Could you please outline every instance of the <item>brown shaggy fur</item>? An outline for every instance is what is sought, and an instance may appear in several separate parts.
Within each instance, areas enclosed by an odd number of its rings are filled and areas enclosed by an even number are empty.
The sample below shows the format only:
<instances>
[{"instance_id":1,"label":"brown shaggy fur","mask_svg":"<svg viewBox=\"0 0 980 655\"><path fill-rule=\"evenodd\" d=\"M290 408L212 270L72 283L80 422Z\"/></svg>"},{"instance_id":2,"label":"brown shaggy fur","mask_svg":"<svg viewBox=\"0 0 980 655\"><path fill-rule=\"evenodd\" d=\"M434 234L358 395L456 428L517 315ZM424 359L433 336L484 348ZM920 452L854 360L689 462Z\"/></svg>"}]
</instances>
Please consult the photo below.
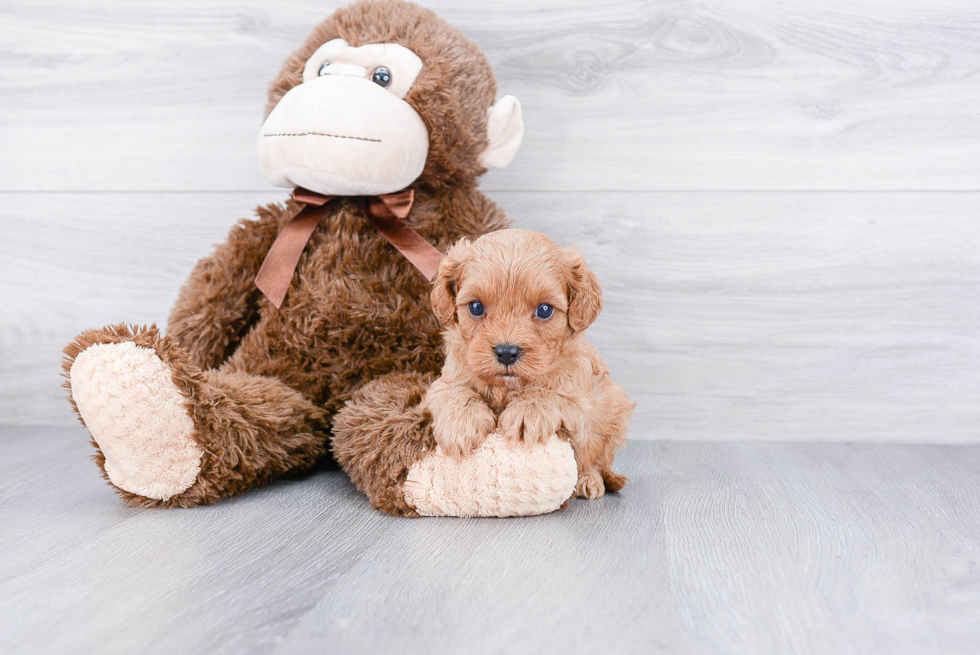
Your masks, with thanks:
<instances>
[{"instance_id":1,"label":"brown shaggy fur","mask_svg":"<svg viewBox=\"0 0 980 655\"><path fill-rule=\"evenodd\" d=\"M434 439L450 456L465 457L496 429L509 441L539 442L558 432L572 443L579 470L576 496L593 499L622 488L627 479L611 471L615 450L627 442L628 418L634 406L623 389L612 381L605 363L582 334L602 310L600 286L580 254L571 249L562 250L544 235L522 230L504 230L455 246L441 265L432 292L433 308L445 326L447 356L441 377L431 385L423 405L431 412ZM518 346L521 354L512 364L501 363L493 352L498 345ZM548 304L554 311L546 320L535 315L538 306ZM482 315L473 316L467 307L474 302L482 303Z\"/></svg>"},{"instance_id":2,"label":"brown shaggy fur","mask_svg":"<svg viewBox=\"0 0 980 655\"><path fill-rule=\"evenodd\" d=\"M120 491L129 504L162 507L207 504L238 493L290 471L309 467L326 448L331 417L365 383L394 372L437 373L441 364L439 328L428 301L429 283L367 222L357 199L335 199L306 248L281 311L276 309L255 287L254 278L279 229L299 211L294 202L257 209L257 219L241 221L213 254L197 263L170 314L167 338L152 328L135 330L120 326L85 332L66 348L65 374L78 354L89 345L130 340L154 350L172 369L174 380L183 394L205 457L198 480L191 488L167 501L156 501ZM497 91L490 66L476 46L430 11L399 0L357 3L340 10L320 24L286 63L269 90L270 107L300 80L304 61L320 44L340 36L353 45L390 41L410 47L425 63L406 99L429 127L430 146L425 170L413 185L416 200L407 222L443 252L461 237L474 237L507 226L503 213L476 189L476 178L485 171L478 157L486 146L487 112ZM354 472L361 484L375 484Z\"/></svg>"},{"instance_id":3,"label":"brown shaggy fur","mask_svg":"<svg viewBox=\"0 0 980 655\"><path fill-rule=\"evenodd\" d=\"M294 468L311 466L325 451L323 436L325 412L294 390L271 378L212 370L204 371L194 364L185 350L176 345L171 337L162 337L155 327L133 327L118 325L83 332L66 350L69 362L91 344L131 341L154 352L171 369L173 381L184 396L194 401L186 403L196 430L193 436L204 452L197 481L186 491L165 501L150 499L117 489L130 505L142 507L186 507L213 502L217 498L231 496L280 476ZM97 451L95 459L107 480L104 469L105 458L92 439ZM261 434L279 434L276 440L257 438Z\"/></svg>"},{"instance_id":4,"label":"brown shaggy fur","mask_svg":"<svg viewBox=\"0 0 980 655\"><path fill-rule=\"evenodd\" d=\"M426 390L434 375L404 374L392 374L370 383L355 393L352 399L337 415L334 421L334 436L332 448L335 457L359 490L367 496L374 508L395 515L417 517L417 511L404 501L403 485L410 467L436 447L431 428L431 417L421 404Z\"/></svg>"}]
</instances>

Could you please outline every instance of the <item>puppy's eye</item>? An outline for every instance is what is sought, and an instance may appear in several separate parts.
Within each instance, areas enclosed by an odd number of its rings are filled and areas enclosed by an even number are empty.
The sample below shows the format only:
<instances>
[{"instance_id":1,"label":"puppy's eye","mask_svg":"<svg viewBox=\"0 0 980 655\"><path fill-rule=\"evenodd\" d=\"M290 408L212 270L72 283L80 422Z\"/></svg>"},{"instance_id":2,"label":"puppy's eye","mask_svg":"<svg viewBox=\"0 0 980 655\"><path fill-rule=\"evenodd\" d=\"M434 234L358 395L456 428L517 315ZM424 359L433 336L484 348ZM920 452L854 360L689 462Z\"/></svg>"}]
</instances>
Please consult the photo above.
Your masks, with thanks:
<instances>
[{"instance_id":1,"label":"puppy's eye","mask_svg":"<svg viewBox=\"0 0 980 655\"><path fill-rule=\"evenodd\" d=\"M473 301L468 304L468 310L471 316L476 317L481 317L485 314L485 309L483 303L479 301Z\"/></svg>"},{"instance_id":2,"label":"puppy's eye","mask_svg":"<svg viewBox=\"0 0 980 655\"><path fill-rule=\"evenodd\" d=\"M331 61L326 61L319 67L318 72L318 76L322 76L326 74L326 69L331 65Z\"/></svg>"},{"instance_id":3,"label":"puppy's eye","mask_svg":"<svg viewBox=\"0 0 980 655\"><path fill-rule=\"evenodd\" d=\"M551 318L554 312L554 307L546 303L541 303L536 309L535 313L535 317L542 320L547 320Z\"/></svg>"},{"instance_id":4,"label":"puppy's eye","mask_svg":"<svg viewBox=\"0 0 980 655\"><path fill-rule=\"evenodd\" d=\"M392 76L390 71L387 67L381 66L374 70L371 77L372 81L384 88L388 87L391 82Z\"/></svg>"}]
</instances>

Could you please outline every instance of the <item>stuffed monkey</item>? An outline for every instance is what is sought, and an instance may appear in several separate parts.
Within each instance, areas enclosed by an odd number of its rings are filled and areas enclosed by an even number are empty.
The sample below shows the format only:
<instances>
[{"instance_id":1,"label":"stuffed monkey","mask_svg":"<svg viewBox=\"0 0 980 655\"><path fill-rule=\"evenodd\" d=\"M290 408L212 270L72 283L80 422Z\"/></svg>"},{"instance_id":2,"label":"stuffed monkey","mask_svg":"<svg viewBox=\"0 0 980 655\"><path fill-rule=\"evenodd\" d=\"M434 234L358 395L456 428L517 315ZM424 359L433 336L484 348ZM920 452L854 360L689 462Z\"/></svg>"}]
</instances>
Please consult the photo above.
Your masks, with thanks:
<instances>
[{"instance_id":1,"label":"stuffed monkey","mask_svg":"<svg viewBox=\"0 0 980 655\"><path fill-rule=\"evenodd\" d=\"M432 435L415 402L425 375L438 372L442 361L439 325L431 310L428 284L441 253L463 236L472 238L508 225L503 212L477 190L477 179L489 167L506 166L513 158L524 134L520 106L512 96L497 99L494 76L480 49L430 11L399 0L354 3L325 19L287 60L273 83L259 140L259 166L271 183L296 189L290 202L258 208L256 218L239 222L222 245L196 265L171 311L165 336L154 326L139 328L123 324L82 332L65 350L64 368L72 404L89 430L102 473L128 504L141 507L186 507L213 503L311 465L327 454L334 415L364 385L374 380L372 400L352 413L346 440L334 447L340 462L376 507L393 514L527 514L554 509L571 494L565 487L529 491L525 482L553 469L575 470L567 443L555 441L548 453L502 453L492 476L477 480L457 470L447 479L445 464L426 468L420 461ZM425 499L466 496L461 479L481 487L463 503L426 503ZM487 487L504 486L505 503L486 503ZM409 463L415 464L415 496L405 494Z\"/></svg>"}]
</instances>

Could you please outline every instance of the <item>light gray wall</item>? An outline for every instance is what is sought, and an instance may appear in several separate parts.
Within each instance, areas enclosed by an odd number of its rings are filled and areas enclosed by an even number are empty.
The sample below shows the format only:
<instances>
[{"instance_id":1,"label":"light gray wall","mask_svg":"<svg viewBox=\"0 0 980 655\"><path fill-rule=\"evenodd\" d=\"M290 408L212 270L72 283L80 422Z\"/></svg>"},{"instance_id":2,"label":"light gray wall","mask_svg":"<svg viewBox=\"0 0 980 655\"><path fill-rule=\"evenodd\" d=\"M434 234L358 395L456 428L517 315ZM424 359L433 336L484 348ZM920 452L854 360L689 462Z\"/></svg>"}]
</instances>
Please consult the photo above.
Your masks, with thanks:
<instances>
[{"instance_id":1,"label":"light gray wall","mask_svg":"<svg viewBox=\"0 0 980 655\"><path fill-rule=\"evenodd\" d=\"M589 334L638 403L632 438L947 441L980 441L980 5L970 0L817 0L807 3L738 0L676 1L514 0L476 3L447 0L427 3L483 47L496 70L500 91L522 99L527 127L525 145L512 167L487 175L483 187L519 225L579 246L607 288L607 310ZM339 3L193 0L87 2L6 0L0 14L0 422L65 424L73 421L59 379L60 349L77 331L110 322L162 322L187 271L253 206L285 197L259 177L253 149L268 82L311 27Z\"/></svg>"}]
</instances>

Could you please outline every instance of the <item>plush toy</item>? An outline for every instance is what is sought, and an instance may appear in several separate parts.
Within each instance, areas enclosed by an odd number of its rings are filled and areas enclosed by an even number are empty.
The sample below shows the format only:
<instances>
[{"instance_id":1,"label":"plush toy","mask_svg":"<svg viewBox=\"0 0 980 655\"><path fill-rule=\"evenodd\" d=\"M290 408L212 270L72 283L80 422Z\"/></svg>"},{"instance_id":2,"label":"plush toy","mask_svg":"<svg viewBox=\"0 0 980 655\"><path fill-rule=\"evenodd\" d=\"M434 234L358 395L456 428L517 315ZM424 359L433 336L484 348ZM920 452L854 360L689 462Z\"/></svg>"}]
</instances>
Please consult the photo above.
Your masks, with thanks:
<instances>
[{"instance_id":1,"label":"plush toy","mask_svg":"<svg viewBox=\"0 0 980 655\"><path fill-rule=\"evenodd\" d=\"M212 503L313 464L327 453L334 415L353 396L385 391L374 422L406 410L394 401L418 394L424 375L437 372L442 362L438 322L431 311L429 281L443 252L461 237L474 237L507 226L505 214L477 190L477 178L489 167L505 166L514 156L524 135L519 103L508 95L496 101L492 70L476 46L428 10L397 0L357 3L339 10L316 28L273 80L258 146L261 170L272 183L296 189L288 203L258 208L256 218L237 223L224 243L194 267L171 312L166 336L156 328L119 325L85 331L66 347L64 367L72 404L91 434L99 467L128 504L143 507L185 507ZM548 450L515 454L502 445L487 442L484 463L452 464L474 471L492 486L494 473L515 498L501 513L531 513L556 507L570 494L539 490L529 481L567 461L571 451L557 442ZM410 481L422 496L461 495L434 460L408 480L390 479L376 467L363 486L399 488L401 506L376 505L392 513L419 514L401 490ZM377 443L390 454L425 436L388 433ZM456 483L468 475L456 470Z\"/></svg>"}]
</instances>

